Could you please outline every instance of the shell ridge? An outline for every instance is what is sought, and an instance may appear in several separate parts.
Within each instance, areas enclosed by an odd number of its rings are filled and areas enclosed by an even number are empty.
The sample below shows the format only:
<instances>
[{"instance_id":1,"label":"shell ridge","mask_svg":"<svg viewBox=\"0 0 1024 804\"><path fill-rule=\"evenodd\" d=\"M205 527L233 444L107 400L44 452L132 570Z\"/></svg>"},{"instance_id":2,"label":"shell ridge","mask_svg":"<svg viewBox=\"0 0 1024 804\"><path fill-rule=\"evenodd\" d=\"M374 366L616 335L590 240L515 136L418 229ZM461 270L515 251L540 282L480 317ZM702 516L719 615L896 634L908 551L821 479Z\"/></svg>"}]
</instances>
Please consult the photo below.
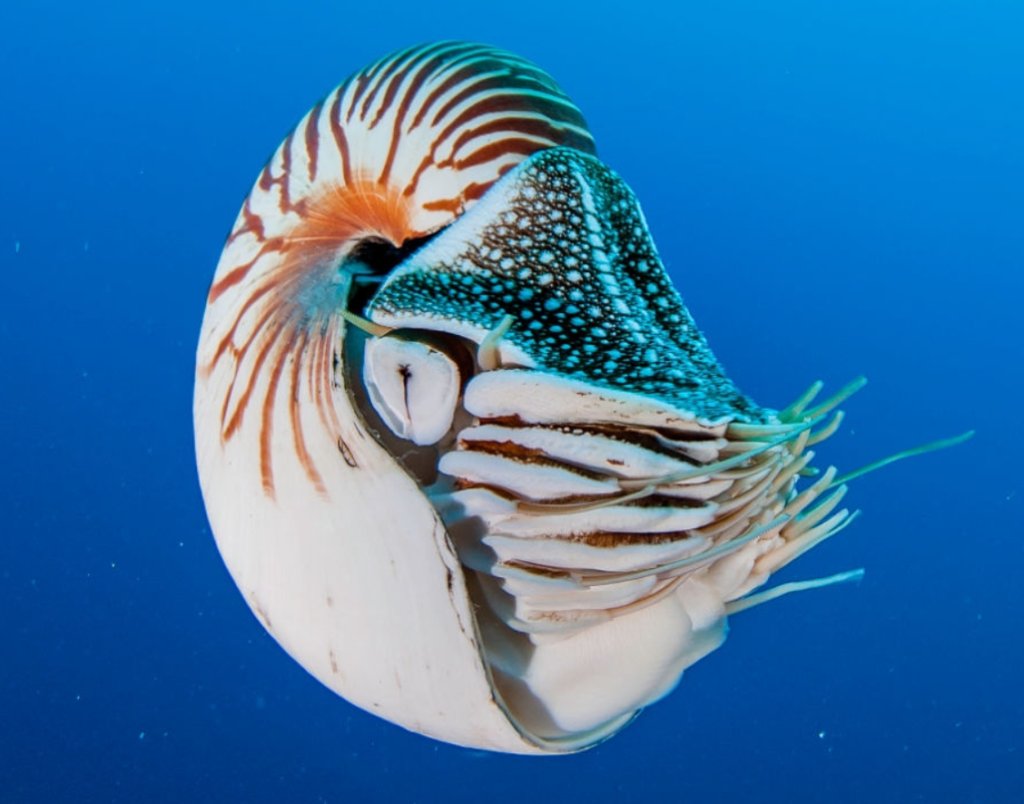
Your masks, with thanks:
<instances>
[{"instance_id":1,"label":"shell ridge","mask_svg":"<svg viewBox=\"0 0 1024 804\"><path fill-rule=\"evenodd\" d=\"M242 432L248 407L259 407L262 484L268 494L274 490L274 450L287 443L312 483L319 488L323 482L306 443L313 435L293 411L281 426L292 430L292 437L280 441L272 434L277 391L289 353L299 345L320 355L327 321L344 304L348 292L332 279L341 259L360 237L381 237L396 245L440 228L481 195L521 153L558 143L558 126L526 147L511 134L517 129L517 103L501 104L501 98L523 92L522 81L495 86L474 76L511 60L526 75L525 62L486 46L449 42L404 49L354 74L314 106L291 131L262 170L237 219L211 287L197 373L200 382L229 358L233 367L220 404L220 438L228 442ZM403 133L429 118L430 108L438 106L435 116L455 138L488 108L492 148L466 165L437 166L433 157L438 144L436 125L419 129L415 137ZM293 372L310 372L307 387L326 393L331 384L323 376L326 356L293 365ZM331 403L320 403L320 425L334 431ZM453 95L468 104L453 121L447 118ZM386 125L391 134L380 139L374 130ZM269 381L261 384L258 377L266 371ZM433 166L430 183L422 181Z\"/></svg>"}]
</instances>

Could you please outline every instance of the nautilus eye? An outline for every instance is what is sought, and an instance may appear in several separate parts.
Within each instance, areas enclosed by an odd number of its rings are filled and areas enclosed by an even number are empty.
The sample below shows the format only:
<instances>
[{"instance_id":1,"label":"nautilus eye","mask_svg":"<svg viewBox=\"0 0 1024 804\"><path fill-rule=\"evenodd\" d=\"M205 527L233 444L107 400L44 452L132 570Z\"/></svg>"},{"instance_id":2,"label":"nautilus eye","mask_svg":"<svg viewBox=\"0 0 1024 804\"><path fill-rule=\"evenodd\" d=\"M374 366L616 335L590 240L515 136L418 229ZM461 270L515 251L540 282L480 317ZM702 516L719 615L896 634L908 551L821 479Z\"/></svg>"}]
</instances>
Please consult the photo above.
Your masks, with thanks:
<instances>
[{"instance_id":1,"label":"nautilus eye","mask_svg":"<svg viewBox=\"0 0 1024 804\"><path fill-rule=\"evenodd\" d=\"M451 429L461 389L459 367L445 352L421 341L387 336L369 340L365 346L363 379L374 408L395 435L421 446L438 443Z\"/></svg>"},{"instance_id":2,"label":"nautilus eye","mask_svg":"<svg viewBox=\"0 0 1024 804\"><path fill-rule=\"evenodd\" d=\"M783 411L760 407L727 378L665 272L630 187L599 160L580 112L548 76L519 57L482 45L446 42L398 51L352 76L303 117L261 173L225 246L209 295L198 352L194 415L200 480L217 545L240 590L267 630L316 678L355 704L412 730L457 744L518 753L569 753L603 741L676 686L684 669L724 642L728 615L791 591L858 578L859 571L758 591L771 574L849 524L855 516L840 506L847 488L832 468L815 477L810 448L839 428L838 407L860 382L815 405L819 384Z\"/></svg>"}]
</instances>

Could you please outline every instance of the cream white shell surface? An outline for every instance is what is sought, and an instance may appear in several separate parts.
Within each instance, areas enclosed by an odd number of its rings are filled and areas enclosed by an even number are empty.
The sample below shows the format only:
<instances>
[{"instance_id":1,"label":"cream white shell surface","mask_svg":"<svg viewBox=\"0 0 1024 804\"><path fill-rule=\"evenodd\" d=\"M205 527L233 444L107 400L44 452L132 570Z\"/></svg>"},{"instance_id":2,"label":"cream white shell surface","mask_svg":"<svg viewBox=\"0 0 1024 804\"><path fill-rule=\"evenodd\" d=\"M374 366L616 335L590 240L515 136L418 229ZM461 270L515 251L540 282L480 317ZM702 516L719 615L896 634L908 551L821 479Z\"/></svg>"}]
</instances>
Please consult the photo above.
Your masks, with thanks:
<instances>
[{"instance_id":1,"label":"cream white shell surface","mask_svg":"<svg viewBox=\"0 0 1024 804\"><path fill-rule=\"evenodd\" d=\"M195 408L199 470L209 518L222 556L250 608L279 643L318 680L354 704L417 732L464 745L518 753L536 753L542 750L522 737L493 698L458 558L435 511L411 478L394 467L393 459L364 430L352 412L342 386L331 394L341 423L340 443L320 423L312 397L298 400L312 455L330 492L324 495L311 487L288 448L278 450L276 497L288 502L284 505L264 492L259 472L260 458L244 432L223 444L217 429L218 411L209 409L220 397L219 386L231 380L229 371L215 371L197 385ZM286 405L279 405L275 432L287 433ZM378 506L359 504L369 500L382 501Z\"/></svg>"}]
</instances>

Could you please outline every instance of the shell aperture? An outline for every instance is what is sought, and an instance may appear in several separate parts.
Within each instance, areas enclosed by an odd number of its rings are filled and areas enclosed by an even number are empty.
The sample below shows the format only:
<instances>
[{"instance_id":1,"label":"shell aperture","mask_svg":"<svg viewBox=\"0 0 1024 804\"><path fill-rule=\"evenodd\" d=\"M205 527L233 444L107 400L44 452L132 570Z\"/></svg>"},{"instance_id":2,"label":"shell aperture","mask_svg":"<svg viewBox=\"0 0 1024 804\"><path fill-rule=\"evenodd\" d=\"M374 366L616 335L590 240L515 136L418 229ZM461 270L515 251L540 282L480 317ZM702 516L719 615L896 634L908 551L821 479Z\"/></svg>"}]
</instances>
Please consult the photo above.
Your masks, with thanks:
<instances>
[{"instance_id":1,"label":"shell aperture","mask_svg":"<svg viewBox=\"0 0 1024 804\"><path fill-rule=\"evenodd\" d=\"M809 447L833 433L842 414L825 419L855 386L815 406L817 387L780 413L754 404L727 378L666 275L633 192L598 159L582 115L550 77L517 56L482 45L446 42L402 50L357 72L304 116L261 173L228 239L211 288L198 349L194 412L198 469L208 516L224 562L260 622L305 669L348 701L409 729L459 745L526 754L573 752L607 739L677 684L685 668L724 642L728 613L774 595L750 596L771 574L851 522L833 469L800 491L797 482L812 473Z\"/></svg>"}]
</instances>

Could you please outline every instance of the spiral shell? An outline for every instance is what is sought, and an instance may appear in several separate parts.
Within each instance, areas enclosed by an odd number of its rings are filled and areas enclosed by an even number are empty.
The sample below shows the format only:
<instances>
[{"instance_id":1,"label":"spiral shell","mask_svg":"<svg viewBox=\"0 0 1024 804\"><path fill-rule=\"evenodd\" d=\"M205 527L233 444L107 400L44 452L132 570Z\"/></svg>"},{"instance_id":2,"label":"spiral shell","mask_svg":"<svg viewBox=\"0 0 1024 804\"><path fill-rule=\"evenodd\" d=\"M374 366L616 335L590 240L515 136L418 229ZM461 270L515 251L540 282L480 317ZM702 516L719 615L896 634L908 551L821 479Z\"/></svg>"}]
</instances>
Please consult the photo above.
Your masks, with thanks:
<instances>
[{"instance_id":1,"label":"spiral shell","mask_svg":"<svg viewBox=\"0 0 1024 804\"><path fill-rule=\"evenodd\" d=\"M844 396L811 408L812 392L781 413L762 408L738 391L720 367L663 269L635 196L620 178L598 160L582 115L548 76L521 58L480 44L440 43L400 51L352 76L305 116L262 171L228 239L208 297L198 352L194 413L199 474L209 517L222 556L253 611L279 643L319 680L355 704L414 731L462 745L519 753L572 752L604 740L676 685L684 669L725 640L727 614L775 593L749 596L770 574L845 525L851 516L838 508L846 487L833 489L834 469L799 494L795 482L810 471L808 446L830 434L837 421L811 432Z\"/></svg>"}]
</instances>

